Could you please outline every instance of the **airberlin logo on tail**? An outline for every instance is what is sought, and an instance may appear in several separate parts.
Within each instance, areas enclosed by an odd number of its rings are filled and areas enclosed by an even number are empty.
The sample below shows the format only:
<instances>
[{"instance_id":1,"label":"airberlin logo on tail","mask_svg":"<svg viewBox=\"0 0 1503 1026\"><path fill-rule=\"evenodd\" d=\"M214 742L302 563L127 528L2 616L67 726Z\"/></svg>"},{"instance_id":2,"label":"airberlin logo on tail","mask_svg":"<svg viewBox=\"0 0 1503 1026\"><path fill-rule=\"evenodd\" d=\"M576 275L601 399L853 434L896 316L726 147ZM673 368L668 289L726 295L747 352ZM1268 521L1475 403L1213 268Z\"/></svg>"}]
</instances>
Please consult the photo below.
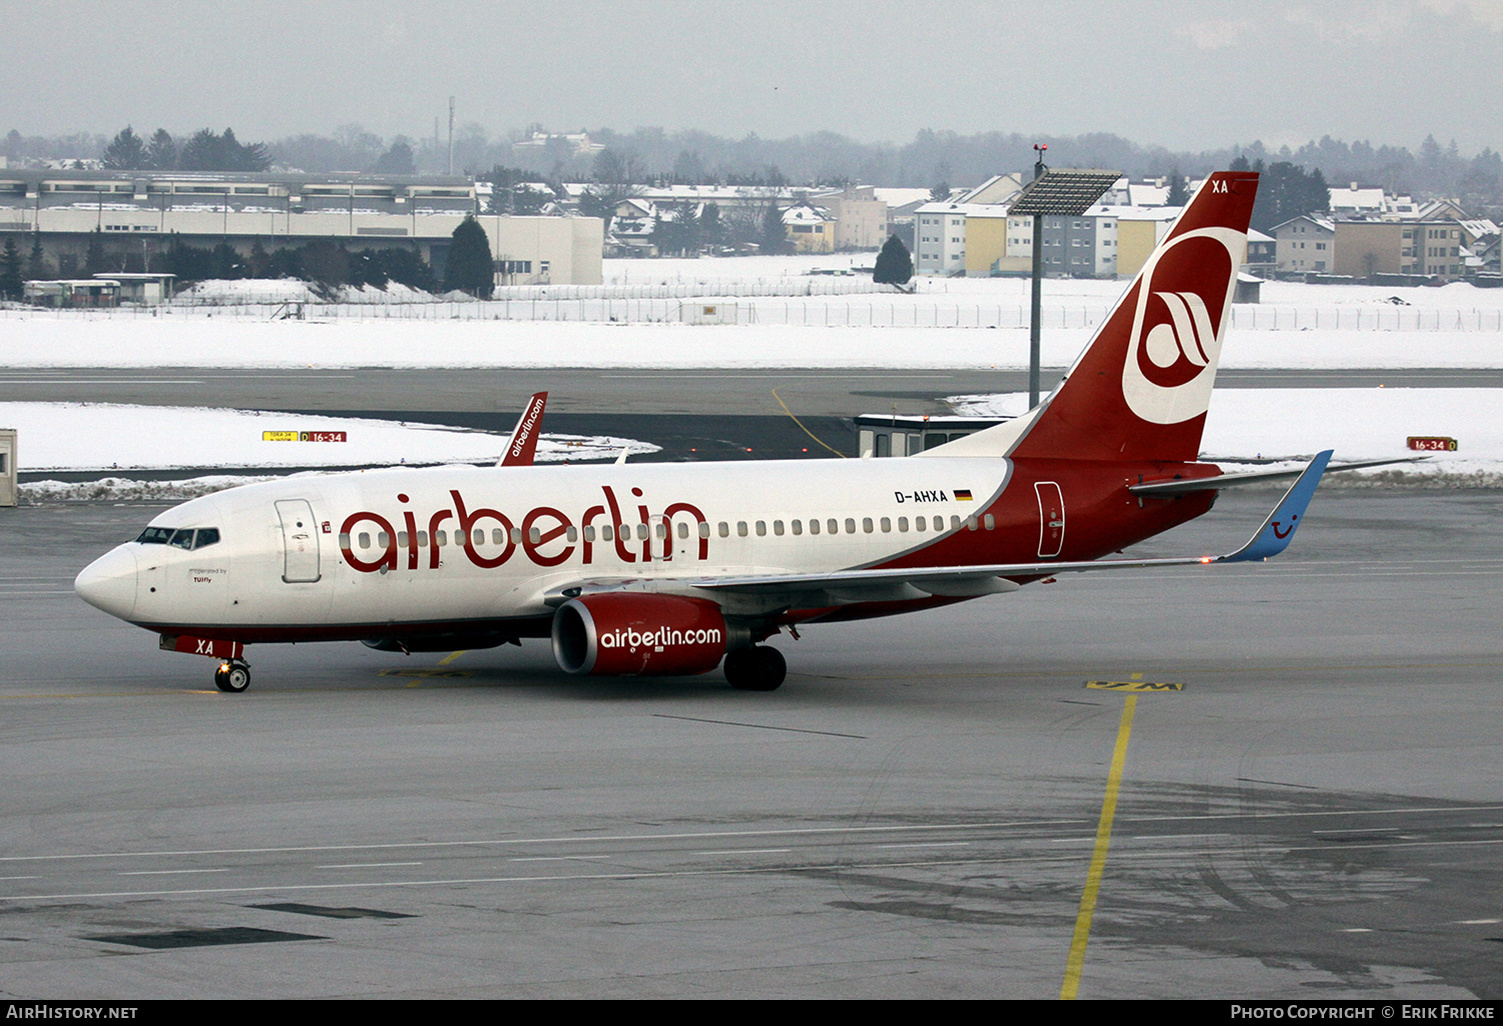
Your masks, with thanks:
<instances>
[{"instance_id":1,"label":"airberlin logo on tail","mask_svg":"<svg viewBox=\"0 0 1503 1026\"><path fill-rule=\"evenodd\" d=\"M1178 424L1206 412L1220 350L1222 329L1245 239L1242 233L1218 227L1195 230L1175 239L1155 254L1140 276L1132 333L1123 371L1123 394L1128 406L1143 420L1157 424Z\"/></svg>"}]
</instances>

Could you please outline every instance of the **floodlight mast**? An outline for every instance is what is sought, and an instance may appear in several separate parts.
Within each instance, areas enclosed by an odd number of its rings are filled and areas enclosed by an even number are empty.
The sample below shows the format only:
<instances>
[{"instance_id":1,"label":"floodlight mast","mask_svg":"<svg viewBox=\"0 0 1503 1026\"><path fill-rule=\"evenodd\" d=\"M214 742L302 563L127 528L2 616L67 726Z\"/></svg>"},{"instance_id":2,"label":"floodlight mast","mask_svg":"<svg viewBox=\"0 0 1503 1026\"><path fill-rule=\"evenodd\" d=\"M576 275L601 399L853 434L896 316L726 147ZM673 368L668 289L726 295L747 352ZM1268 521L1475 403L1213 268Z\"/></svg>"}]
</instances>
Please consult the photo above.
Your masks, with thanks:
<instances>
[{"instance_id":1,"label":"floodlight mast","mask_svg":"<svg viewBox=\"0 0 1503 1026\"><path fill-rule=\"evenodd\" d=\"M1033 217L1030 341L1029 409L1036 407L1040 399L1041 327L1042 238L1044 216L1041 211ZM1036 156L1033 178L1035 182L1042 178L1047 169L1043 159L1048 144L1034 144Z\"/></svg>"},{"instance_id":2,"label":"floodlight mast","mask_svg":"<svg viewBox=\"0 0 1503 1026\"><path fill-rule=\"evenodd\" d=\"M1034 180L1017 195L1009 208L1010 216L1033 216L1033 271L1030 337L1030 408L1038 405L1040 393L1041 284L1043 268L1043 229L1045 216L1080 216L1120 177L1120 172L1100 169L1071 169L1051 170L1042 162L1047 146L1036 143L1034 147L1037 155Z\"/></svg>"}]
</instances>

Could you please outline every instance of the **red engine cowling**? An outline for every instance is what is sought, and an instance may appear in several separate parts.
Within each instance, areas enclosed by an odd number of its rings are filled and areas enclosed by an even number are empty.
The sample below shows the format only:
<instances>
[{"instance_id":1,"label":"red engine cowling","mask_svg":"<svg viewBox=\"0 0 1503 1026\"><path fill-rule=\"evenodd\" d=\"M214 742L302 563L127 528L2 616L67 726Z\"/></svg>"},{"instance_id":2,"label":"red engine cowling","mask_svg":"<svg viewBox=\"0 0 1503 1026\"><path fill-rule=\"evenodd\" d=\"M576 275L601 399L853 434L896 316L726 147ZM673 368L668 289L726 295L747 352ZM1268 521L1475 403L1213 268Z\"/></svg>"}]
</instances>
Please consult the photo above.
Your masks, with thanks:
<instances>
[{"instance_id":1,"label":"red engine cowling","mask_svg":"<svg viewBox=\"0 0 1503 1026\"><path fill-rule=\"evenodd\" d=\"M558 608L552 623L552 643L557 664L568 673L585 675L686 675L706 672L718 666L727 649L728 630L720 609L713 601L670 595L606 593L572 599Z\"/></svg>"}]
</instances>

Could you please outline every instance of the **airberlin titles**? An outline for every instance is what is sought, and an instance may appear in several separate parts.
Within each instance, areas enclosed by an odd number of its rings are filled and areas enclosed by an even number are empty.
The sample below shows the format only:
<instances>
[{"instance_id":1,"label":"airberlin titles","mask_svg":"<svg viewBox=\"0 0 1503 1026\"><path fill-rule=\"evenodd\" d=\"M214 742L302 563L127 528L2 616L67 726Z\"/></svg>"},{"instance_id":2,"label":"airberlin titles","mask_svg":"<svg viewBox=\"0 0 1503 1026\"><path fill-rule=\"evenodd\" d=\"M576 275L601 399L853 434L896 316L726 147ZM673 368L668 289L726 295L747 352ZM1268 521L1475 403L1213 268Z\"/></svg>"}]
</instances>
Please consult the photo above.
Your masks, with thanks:
<instances>
[{"instance_id":1,"label":"airberlin titles","mask_svg":"<svg viewBox=\"0 0 1503 1026\"><path fill-rule=\"evenodd\" d=\"M375 511L358 511L345 519L340 530L340 548L349 565L360 572L371 573L398 569L401 555L398 530L405 534L406 569L418 570L421 553L419 531L425 529L430 543L448 523L469 561L478 567L491 570L508 562L519 548L536 565L548 567L564 564L578 548L584 565L594 562L595 524L600 520L599 541L613 544L616 556L622 563L649 562L653 559L653 517L645 503L635 505L636 521L631 523L623 516L621 504L612 486L602 486L604 502L585 509L577 523L561 510L548 506L536 506L516 522L499 510L487 507L469 508L458 488L449 490L453 508L441 508L428 516L422 529L413 511L401 511L401 528L394 529L392 522ZM378 529L385 543L376 559L366 560L354 553L351 532L363 523ZM707 522L703 511L688 502L676 502L666 507L657 519L669 523L676 514L691 514L700 525ZM476 532L484 539L485 523L500 533L501 552L487 556L477 550ZM661 559L671 559L673 552L672 531L661 531ZM440 566L441 545L428 545L427 568L436 570ZM709 540L701 528L698 540L698 559L707 559ZM399 493L395 499L405 505L410 497ZM642 498L641 488L631 488L632 497ZM636 526L636 544L629 535Z\"/></svg>"},{"instance_id":2,"label":"airberlin titles","mask_svg":"<svg viewBox=\"0 0 1503 1026\"><path fill-rule=\"evenodd\" d=\"M697 559L708 560L710 542L707 517L699 507L687 502L674 502L655 515L644 502L624 507L636 517L629 521L613 486L601 486L603 501L584 510L576 520L554 506L536 506L516 521L505 513L490 507L471 508L458 488L449 490L450 504L423 517L408 508L401 511L396 522L372 509L351 513L340 526L339 545L346 562L358 572L373 573L399 570L404 560L408 570L417 570L425 560L428 570L440 567L443 545L433 543L444 529L454 532L454 543L477 568L493 569L504 565L521 549L525 557L538 566L551 567L566 563L578 549L583 565L593 564L597 545L610 543L620 563L652 562L656 538L659 559L670 560L674 553L673 517L681 515L693 516L697 538L680 540L697 546ZM969 490L932 489L894 493L895 503L939 503L971 498ZM355 541L361 526L377 531L377 553L370 559L357 555ZM494 555L480 552L489 528L493 544L502 546ZM405 505L412 500L404 493L398 493L395 500ZM632 498L642 500L642 488L630 488Z\"/></svg>"}]
</instances>

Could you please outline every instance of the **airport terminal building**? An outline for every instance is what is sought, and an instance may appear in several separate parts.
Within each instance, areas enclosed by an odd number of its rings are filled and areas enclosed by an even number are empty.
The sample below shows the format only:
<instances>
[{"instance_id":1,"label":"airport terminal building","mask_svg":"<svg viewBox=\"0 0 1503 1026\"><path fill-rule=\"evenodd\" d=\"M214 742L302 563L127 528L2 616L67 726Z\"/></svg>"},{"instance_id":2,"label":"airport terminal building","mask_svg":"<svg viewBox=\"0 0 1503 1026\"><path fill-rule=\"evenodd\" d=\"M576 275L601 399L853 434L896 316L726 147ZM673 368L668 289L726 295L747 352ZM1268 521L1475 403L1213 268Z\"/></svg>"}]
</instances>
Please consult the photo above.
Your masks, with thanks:
<instances>
[{"instance_id":1,"label":"airport terminal building","mask_svg":"<svg viewBox=\"0 0 1503 1026\"><path fill-rule=\"evenodd\" d=\"M465 216L475 212L489 239L500 284L598 284L602 281L603 221L588 217L514 217L480 213L476 185L467 178L440 176L385 176L360 174L127 172L123 171L0 169L0 240L12 236L23 253L39 240L45 256L56 268L81 265L92 239L101 242L108 260L125 271L161 271L163 257L175 241L208 249L225 242L244 256L258 243L269 252L326 238L351 250L411 248L442 276L453 231Z\"/></svg>"}]
</instances>

